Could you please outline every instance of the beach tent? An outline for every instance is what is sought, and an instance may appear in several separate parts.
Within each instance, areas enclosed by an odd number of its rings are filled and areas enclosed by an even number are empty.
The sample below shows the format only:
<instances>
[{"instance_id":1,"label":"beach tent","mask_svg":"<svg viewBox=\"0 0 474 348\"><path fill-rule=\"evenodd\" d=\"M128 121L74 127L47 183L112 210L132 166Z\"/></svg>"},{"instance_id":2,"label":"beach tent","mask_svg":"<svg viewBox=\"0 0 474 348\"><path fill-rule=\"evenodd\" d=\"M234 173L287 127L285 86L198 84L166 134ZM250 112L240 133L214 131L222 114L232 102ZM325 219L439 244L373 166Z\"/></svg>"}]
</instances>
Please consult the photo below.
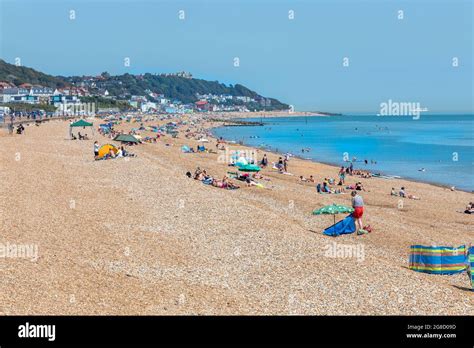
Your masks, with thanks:
<instances>
[{"instance_id":1,"label":"beach tent","mask_svg":"<svg viewBox=\"0 0 474 348\"><path fill-rule=\"evenodd\" d=\"M433 246L413 245L410 247L409 268L415 271L434 274L454 274L466 271L467 267L467 261L466 246L453 247L441 246Z\"/></svg>"},{"instance_id":2,"label":"beach tent","mask_svg":"<svg viewBox=\"0 0 474 348\"><path fill-rule=\"evenodd\" d=\"M111 150L115 153L113 154L117 154L118 150L118 148L113 145L109 144L105 144L99 148L99 153L98 157L99 159L104 157L105 155L109 154Z\"/></svg>"},{"instance_id":3,"label":"beach tent","mask_svg":"<svg viewBox=\"0 0 474 348\"><path fill-rule=\"evenodd\" d=\"M331 226L327 228L323 231L323 234L330 236L338 236L342 234L347 234L354 233L356 230L355 221L351 214L347 216L347 217Z\"/></svg>"},{"instance_id":4,"label":"beach tent","mask_svg":"<svg viewBox=\"0 0 474 348\"><path fill-rule=\"evenodd\" d=\"M189 147L185 145L184 144L181 148L182 152L185 153L190 153L191 151Z\"/></svg>"},{"instance_id":5,"label":"beach tent","mask_svg":"<svg viewBox=\"0 0 474 348\"><path fill-rule=\"evenodd\" d=\"M139 143L138 139L132 135L126 134L119 134L113 139L116 141L124 142L129 143Z\"/></svg>"},{"instance_id":6,"label":"beach tent","mask_svg":"<svg viewBox=\"0 0 474 348\"><path fill-rule=\"evenodd\" d=\"M333 215L334 219L334 224L336 224L335 220L335 216L336 214L345 213L351 213L355 210L352 208L341 205L335 204L331 204L333 205L328 205L321 208L313 211L313 215L325 215L330 214L328 215Z\"/></svg>"},{"instance_id":7,"label":"beach tent","mask_svg":"<svg viewBox=\"0 0 474 348\"><path fill-rule=\"evenodd\" d=\"M73 127L83 127L83 128L87 127L91 127L92 129L92 134L94 134L94 132L93 123L90 123L82 119L81 119L78 121L70 124L69 131L70 138L72 139L72 131Z\"/></svg>"},{"instance_id":8,"label":"beach tent","mask_svg":"<svg viewBox=\"0 0 474 348\"><path fill-rule=\"evenodd\" d=\"M70 127L93 127L93 123L90 123L82 119L78 121L71 124L70 123Z\"/></svg>"},{"instance_id":9,"label":"beach tent","mask_svg":"<svg viewBox=\"0 0 474 348\"><path fill-rule=\"evenodd\" d=\"M246 164L236 163L236 167L238 167L238 170L246 172L258 172L262 169L258 166L253 164Z\"/></svg>"}]
</instances>

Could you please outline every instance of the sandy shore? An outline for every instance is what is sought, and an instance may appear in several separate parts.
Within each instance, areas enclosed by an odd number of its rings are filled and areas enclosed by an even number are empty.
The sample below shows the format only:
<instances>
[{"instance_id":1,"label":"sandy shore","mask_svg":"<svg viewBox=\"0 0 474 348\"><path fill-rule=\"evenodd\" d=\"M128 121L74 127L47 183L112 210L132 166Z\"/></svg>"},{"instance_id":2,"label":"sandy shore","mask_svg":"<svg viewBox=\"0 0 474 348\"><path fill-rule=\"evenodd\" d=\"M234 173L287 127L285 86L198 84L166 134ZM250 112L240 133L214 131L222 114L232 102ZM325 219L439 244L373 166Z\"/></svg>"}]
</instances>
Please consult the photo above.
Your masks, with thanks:
<instances>
[{"instance_id":1,"label":"sandy shore","mask_svg":"<svg viewBox=\"0 0 474 348\"><path fill-rule=\"evenodd\" d=\"M297 182L298 175L313 175L319 182L325 177L337 177L337 169L331 166L298 159L290 159L289 170L295 176L283 175L269 168L261 172L271 181L261 180L267 188L245 187L232 191L211 187L186 177L185 173L200 166L219 179L231 169L219 160L218 153L185 154L180 151L181 145L197 146L197 141L185 139L182 132L176 139L167 136L155 142L130 148L139 157L95 162L92 153L93 139L102 144L112 142L98 133L89 141L67 141L68 121L52 121L38 127L26 126L26 134L9 136L0 129L0 181L2 185L0 204L0 243L38 245L38 258L34 261L24 258L0 258L0 268L3 280L0 284L0 314L312 314L319 315L382 314L473 315L473 298L467 275L441 276L418 273L408 269L409 245L416 244L456 246L473 242L474 217L459 212L474 198L472 193L458 192L428 184L398 180L347 178L347 184L362 181L368 191L362 193L366 203L365 222L374 227L374 232L365 236L347 235L336 239L322 235L321 231L332 223L332 216L311 216L312 210L332 203L350 205L350 195L318 195L313 184ZM333 243L353 246L363 250L362 257L328 257L326 252ZM405 186L408 192L421 197L420 201L404 200L400 208L399 198L389 196L390 188ZM139 125L135 123L116 127L127 130ZM215 141L211 139L207 147L215 150ZM234 149L246 149L239 145L228 145Z\"/></svg>"}]
</instances>

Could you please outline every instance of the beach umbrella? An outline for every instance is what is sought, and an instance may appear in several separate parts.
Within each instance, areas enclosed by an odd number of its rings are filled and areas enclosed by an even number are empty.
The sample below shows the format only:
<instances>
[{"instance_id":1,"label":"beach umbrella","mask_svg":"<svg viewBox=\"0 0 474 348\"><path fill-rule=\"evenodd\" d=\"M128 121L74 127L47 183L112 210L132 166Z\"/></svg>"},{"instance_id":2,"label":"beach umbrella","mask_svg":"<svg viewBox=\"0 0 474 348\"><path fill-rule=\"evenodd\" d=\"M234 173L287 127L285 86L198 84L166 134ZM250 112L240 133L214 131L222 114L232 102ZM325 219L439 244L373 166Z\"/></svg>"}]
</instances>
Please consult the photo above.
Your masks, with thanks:
<instances>
[{"instance_id":1,"label":"beach umbrella","mask_svg":"<svg viewBox=\"0 0 474 348\"><path fill-rule=\"evenodd\" d=\"M334 225L335 223L335 215L338 214L342 214L351 213L355 210L353 208L342 205L334 204L330 205L328 205L321 208L313 211L313 215L333 215L334 219Z\"/></svg>"}]
</instances>

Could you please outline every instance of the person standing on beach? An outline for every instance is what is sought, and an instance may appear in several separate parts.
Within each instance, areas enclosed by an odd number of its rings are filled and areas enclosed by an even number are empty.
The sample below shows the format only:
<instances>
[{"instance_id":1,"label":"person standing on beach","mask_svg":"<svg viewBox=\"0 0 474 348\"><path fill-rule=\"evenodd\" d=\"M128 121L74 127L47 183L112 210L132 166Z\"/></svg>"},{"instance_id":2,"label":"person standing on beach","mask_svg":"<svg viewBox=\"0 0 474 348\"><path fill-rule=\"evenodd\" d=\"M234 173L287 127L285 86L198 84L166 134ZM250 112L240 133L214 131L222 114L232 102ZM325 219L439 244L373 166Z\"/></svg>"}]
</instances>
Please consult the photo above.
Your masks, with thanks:
<instances>
[{"instance_id":1,"label":"person standing on beach","mask_svg":"<svg viewBox=\"0 0 474 348\"><path fill-rule=\"evenodd\" d=\"M97 160L99 155L99 145L97 141L95 141L94 144L94 159Z\"/></svg>"},{"instance_id":2,"label":"person standing on beach","mask_svg":"<svg viewBox=\"0 0 474 348\"><path fill-rule=\"evenodd\" d=\"M285 157L283 164L284 168L284 172L288 172L287 168L288 164L288 159Z\"/></svg>"},{"instance_id":3,"label":"person standing on beach","mask_svg":"<svg viewBox=\"0 0 474 348\"><path fill-rule=\"evenodd\" d=\"M352 177L353 173L353 164L351 161L349 168L349 173Z\"/></svg>"},{"instance_id":4,"label":"person standing on beach","mask_svg":"<svg viewBox=\"0 0 474 348\"><path fill-rule=\"evenodd\" d=\"M341 166L341 168L339 172L339 176L341 185L343 185L345 182L345 173L346 171L344 166Z\"/></svg>"},{"instance_id":5,"label":"person standing on beach","mask_svg":"<svg viewBox=\"0 0 474 348\"><path fill-rule=\"evenodd\" d=\"M363 198L359 195L357 191L352 191L351 195L352 197L352 207L354 208L354 212L352 214L353 218L356 219L359 228L358 231L359 232L363 229L362 218L364 211L364 205Z\"/></svg>"},{"instance_id":6,"label":"person standing on beach","mask_svg":"<svg viewBox=\"0 0 474 348\"><path fill-rule=\"evenodd\" d=\"M265 153L264 155L261 162L262 167L265 167L263 168L267 167L268 163L267 155Z\"/></svg>"},{"instance_id":7,"label":"person standing on beach","mask_svg":"<svg viewBox=\"0 0 474 348\"><path fill-rule=\"evenodd\" d=\"M282 157L279 157L278 164L278 168L279 172L282 172L283 170L283 161Z\"/></svg>"}]
</instances>

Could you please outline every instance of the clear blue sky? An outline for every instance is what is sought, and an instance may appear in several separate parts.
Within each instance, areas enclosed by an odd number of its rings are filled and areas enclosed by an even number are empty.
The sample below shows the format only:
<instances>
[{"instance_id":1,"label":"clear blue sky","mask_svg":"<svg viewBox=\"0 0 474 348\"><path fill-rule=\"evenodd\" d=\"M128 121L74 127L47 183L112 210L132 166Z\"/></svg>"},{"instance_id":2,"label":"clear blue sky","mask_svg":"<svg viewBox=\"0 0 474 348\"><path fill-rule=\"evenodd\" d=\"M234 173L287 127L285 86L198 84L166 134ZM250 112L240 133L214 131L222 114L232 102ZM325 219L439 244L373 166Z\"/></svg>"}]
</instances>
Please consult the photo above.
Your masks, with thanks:
<instances>
[{"instance_id":1,"label":"clear blue sky","mask_svg":"<svg viewBox=\"0 0 474 348\"><path fill-rule=\"evenodd\" d=\"M271 96L293 105L298 110L316 110L348 112L378 111L380 103L389 100L419 103L433 112L473 112L473 0L411 0L407 1L361 0L302 1L294 0L191 0L185 1L81 0L0 0L1 40L1 57L11 63L19 56L23 65L54 75L89 75L107 71L113 74L129 73L189 71L196 77L230 83L240 83L266 96ZM178 10L185 10L185 20L178 20ZM459 67L453 69L452 58L459 58ZM75 10L76 20L69 20L70 10ZM404 10L404 20L398 20L398 10ZM130 67L124 67L124 57L130 57ZM343 67L343 57L349 57L349 67ZM288 10L294 10L295 18L289 21ZM234 67L234 57L240 58L240 67Z\"/></svg>"}]
</instances>

